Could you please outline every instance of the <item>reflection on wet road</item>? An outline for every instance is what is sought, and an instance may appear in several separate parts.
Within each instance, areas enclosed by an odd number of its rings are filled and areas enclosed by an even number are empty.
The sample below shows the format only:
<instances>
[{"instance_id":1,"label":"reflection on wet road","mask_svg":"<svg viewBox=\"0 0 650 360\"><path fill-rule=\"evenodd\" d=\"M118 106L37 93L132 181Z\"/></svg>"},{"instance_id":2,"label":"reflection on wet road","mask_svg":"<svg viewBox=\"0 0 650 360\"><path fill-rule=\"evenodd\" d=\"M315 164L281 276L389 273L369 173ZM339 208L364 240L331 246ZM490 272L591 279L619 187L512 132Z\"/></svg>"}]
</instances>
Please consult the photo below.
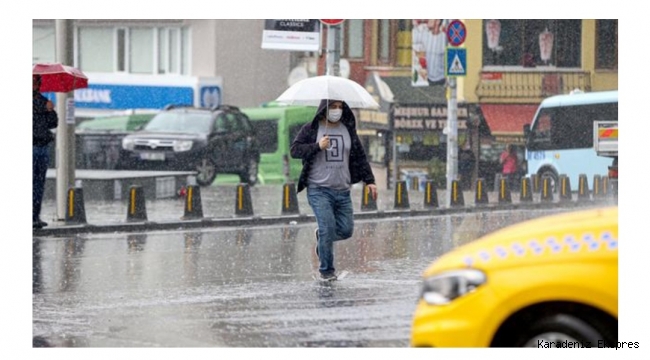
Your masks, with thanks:
<instances>
[{"instance_id":1,"label":"reflection on wet road","mask_svg":"<svg viewBox=\"0 0 650 360\"><path fill-rule=\"evenodd\" d=\"M351 272L344 280L326 284L313 280L318 263L314 253L313 224L245 229L204 229L200 231L154 232L143 234L104 234L59 238L34 239L33 258L33 335L38 346L95 347L408 347L412 314L418 297L420 274L435 258L457 246L506 225L564 209L464 214L445 216L357 222L352 239L335 243L336 269Z\"/></svg>"}]
</instances>

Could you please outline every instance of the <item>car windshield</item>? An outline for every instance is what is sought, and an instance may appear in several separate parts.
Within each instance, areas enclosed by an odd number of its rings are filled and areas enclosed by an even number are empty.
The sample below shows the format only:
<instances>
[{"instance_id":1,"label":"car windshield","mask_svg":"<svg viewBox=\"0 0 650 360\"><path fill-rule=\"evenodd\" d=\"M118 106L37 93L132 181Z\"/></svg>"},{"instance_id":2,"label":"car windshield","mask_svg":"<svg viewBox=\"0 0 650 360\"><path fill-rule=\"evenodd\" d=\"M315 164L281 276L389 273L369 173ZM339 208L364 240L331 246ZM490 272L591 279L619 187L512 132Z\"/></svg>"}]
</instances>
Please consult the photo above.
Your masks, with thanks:
<instances>
[{"instance_id":1,"label":"car windshield","mask_svg":"<svg viewBox=\"0 0 650 360\"><path fill-rule=\"evenodd\" d=\"M156 132L196 133L201 134L211 133L212 118L209 113L195 113L173 112L165 112L157 115L144 127L144 130Z\"/></svg>"}]
</instances>

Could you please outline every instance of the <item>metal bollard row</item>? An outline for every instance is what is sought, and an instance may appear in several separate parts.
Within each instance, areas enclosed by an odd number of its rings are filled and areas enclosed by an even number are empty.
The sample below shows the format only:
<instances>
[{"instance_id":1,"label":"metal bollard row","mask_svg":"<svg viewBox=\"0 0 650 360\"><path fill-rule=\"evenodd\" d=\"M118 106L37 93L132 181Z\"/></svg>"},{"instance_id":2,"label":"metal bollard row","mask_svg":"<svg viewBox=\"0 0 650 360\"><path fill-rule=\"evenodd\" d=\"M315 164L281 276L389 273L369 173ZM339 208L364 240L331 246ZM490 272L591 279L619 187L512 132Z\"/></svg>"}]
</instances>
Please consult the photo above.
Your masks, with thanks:
<instances>
[{"instance_id":1,"label":"metal bollard row","mask_svg":"<svg viewBox=\"0 0 650 360\"><path fill-rule=\"evenodd\" d=\"M539 202L554 202L554 193L558 193L560 203L573 201L570 182L568 176L561 174L555 184L551 178L540 178L535 176L521 178L519 202L534 202L533 194L539 194ZM607 176L595 175L593 179L593 191L589 190L588 180L586 174L580 174L576 201L587 201L605 198L613 193ZM83 196L83 189L79 187L71 187L68 191L68 195L65 221L66 225L87 225ZM129 190L126 222L148 222L145 200L144 189L139 185L132 185ZM189 185L186 190L184 213L180 220L199 220L204 218L200 187L196 185ZM244 183L237 185L235 193L235 216L254 216L250 185ZM281 202L281 215L300 215L295 182L283 184ZM407 181L397 181L395 188L394 210L406 210L410 209ZM424 209L435 209L440 207L435 183L430 180L424 184L423 205ZM496 187L498 204L512 204L511 190L506 178L498 177ZM478 178L475 184L474 206L483 206L490 203L487 186L483 178ZM360 208L362 212L378 211L376 200L372 198L369 188L364 183ZM465 206L463 194L459 180L452 180L451 207Z\"/></svg>"}]
</instances>

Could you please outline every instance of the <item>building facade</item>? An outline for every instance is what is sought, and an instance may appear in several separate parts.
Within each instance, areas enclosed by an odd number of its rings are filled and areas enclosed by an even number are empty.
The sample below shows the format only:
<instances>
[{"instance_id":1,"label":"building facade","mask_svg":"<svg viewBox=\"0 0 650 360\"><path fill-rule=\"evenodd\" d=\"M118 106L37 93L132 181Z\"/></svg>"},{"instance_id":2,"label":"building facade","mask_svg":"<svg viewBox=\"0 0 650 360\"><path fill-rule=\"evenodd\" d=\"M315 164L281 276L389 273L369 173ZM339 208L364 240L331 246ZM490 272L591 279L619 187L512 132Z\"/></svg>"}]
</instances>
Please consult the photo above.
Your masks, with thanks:
<instances>
[{"instance_id":1,"label":"building facade","mask_svg":"<svg viewBox=\"0 0 650 360\"><path fill-rule=\"evenodd\" d=\"M168 104L193 104L199 106L210 106L226 104L244 107L257 105L273 100L287 88L287 80L295 55L290 52L265 50L261 48L264 20L222 20L73 20L74 34L74 66L80 68L89 78L89 88L75 91L75 113L78 118L86 118L110 114L130 109L160 109ZM55 49L55 20L33 20L33 62L56 62Z\"/></svg>"},{"instance_id":2,"label":"building facade","mask_svg":"<svg viewBox=\"0 0 650 360\"><path fill-rule=\"evenodd\" d=\"M523 148L523 125L531 122L538 105L546 97L579 89L583 91L598 91L618 89L618 21L604 19L548 20L477 19L463 20L466 30L466 40L461 46L467 49L466 76L457 78L458 122L458 142L461 148L471 149L474 159L470 184L478 177L492 176L498 170L498 155L508 142ZM426 20L400 19L367 19L363 20L347 20L343 23L341 54L350 64L350 78L364 85L380 102L380 110L362 110L359 114L359 127L376 172L385 172L388 183L392 177L392 168L397 164L397 175L409 169L419 170L439 179L444 167L438 163L446 160L446 142L447 91L445 83L421 87L412 86L414 52L412 44L414 26ZM323 68L325 62L321 59L319 69Z\"/></svg>"},{"instance_id":3,"label":"building facade","mask_svg":"<svg viewBox=\"0 0 650 360\"><path fill-rule=\"evenodd\" d=\"M325 73L328 26L323 26L321 33L322 49L315 52L267 50L261 48L265 19L251 20L74 20L74 64L89 76L89 88L75 91L75 114L82 118L108 114L134 108L161 108L170 103L183 103L205 106L224 104L239 106L256 106L277 98L288 86L296 69L304 68L301 74L311 76ZM461 46L467 49L466 76L457 78L458 122L458 143L465 152L470 151L475 160L471 166L470 184L478 177L491 177L496 170L495 160L506 143L523 145L523 125L530 122L539 103L548 96L567 93L575 89L594 91L618 89L618 20L572 19L553 20L474 19L464 21L467 37ZM347 19L340 26L341 74L366 87L378 100L381 109L357 111L359 130L381 187L389 187L394 174L402 175L407 170L420 171L439 179L444 176L446 154L447 88L445 83L433 83L428 86L413 86L414 47L412 43L414 27L427 20L401 19ZM55 62L54 20L33 20L33 62Z\"/></svg>"}]
</instances>

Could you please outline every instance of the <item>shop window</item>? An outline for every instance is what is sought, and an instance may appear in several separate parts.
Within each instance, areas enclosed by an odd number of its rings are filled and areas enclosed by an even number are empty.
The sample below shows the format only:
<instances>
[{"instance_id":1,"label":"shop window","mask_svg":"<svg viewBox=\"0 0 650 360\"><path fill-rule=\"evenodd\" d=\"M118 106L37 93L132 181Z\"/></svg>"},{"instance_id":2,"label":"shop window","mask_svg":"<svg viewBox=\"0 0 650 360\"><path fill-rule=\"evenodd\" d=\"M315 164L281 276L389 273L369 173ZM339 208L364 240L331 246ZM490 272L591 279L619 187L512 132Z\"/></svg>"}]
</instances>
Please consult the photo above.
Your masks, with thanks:
<instances>
[{"instance_id":1,"label":"shop window","mask_svg":"<svg viewBox=\"0 0 650 360\"><path fill-rule=\"evenodd\" d=\"M618 69L618 24L617 20L596 20L596 68L601 69Z\"/></svg>"},{"instance_id":2,"label":"shop window","mask_svg":"<svg viewBox=\"0 0 650 360\"><path fill-rule=\"evenodd\" d=\"M567 68L580 68L581 42L581 20L521 20L503 19L497 20L493 19L483 21L483 64L487 66L521 66L525 67L546 66L551 66Z\"/></svg>"}]
</instances>

